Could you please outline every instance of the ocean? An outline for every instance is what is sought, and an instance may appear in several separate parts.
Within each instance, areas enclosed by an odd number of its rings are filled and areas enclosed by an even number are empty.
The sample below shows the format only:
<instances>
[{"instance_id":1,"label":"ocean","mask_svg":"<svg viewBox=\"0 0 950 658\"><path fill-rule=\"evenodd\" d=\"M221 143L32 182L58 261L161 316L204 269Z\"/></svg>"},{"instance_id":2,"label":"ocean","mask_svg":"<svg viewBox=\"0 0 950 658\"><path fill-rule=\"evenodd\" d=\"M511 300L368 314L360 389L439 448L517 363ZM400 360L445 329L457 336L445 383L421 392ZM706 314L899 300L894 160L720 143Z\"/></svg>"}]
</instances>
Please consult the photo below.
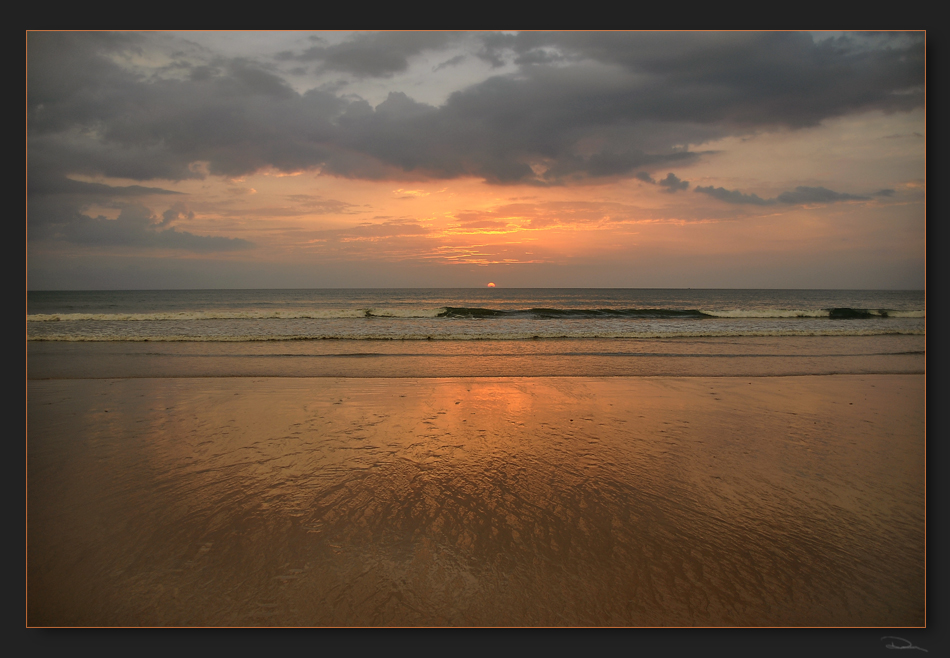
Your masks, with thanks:
<instances>
[{"instance_id":1,"label":"ocean","mask_svg":"<svg viewBox=\"0 0 950 658\"><path fill-rule=\"evenodd\" d=\"M926 309L923 291L495 289L29 292L27 321L27 601L29 626L923 626L926 622Z\"/></svg>"},{"instance_id":2,"label":"ocean","mask_svg":"<svg viewBox=\"0 0 950 658\"><path fill-rule=\"evenodd\" d=\"M27 335L31 377L186 376L340 376L363 377L485 376L624 376L653 375L740 376L849 373L922 373L925 353L925 296L923 291L578 289L483 289L216 290L142 291L36 291L28 293Z\"/></svg>"}]
</instances>

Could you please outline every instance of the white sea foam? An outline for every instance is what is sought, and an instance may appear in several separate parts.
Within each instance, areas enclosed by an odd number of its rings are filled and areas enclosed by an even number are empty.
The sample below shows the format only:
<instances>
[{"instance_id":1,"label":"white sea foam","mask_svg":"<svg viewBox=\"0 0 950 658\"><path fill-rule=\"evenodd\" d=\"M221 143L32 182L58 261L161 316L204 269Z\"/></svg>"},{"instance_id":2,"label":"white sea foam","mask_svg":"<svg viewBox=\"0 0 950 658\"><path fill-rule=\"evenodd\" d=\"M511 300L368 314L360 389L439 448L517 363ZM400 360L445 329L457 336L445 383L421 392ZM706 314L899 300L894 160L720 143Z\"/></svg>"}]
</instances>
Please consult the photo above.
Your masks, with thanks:
<instances>
[{"instance_id":1,"label":"white sea foam","mask_svg":"<svg viewBox=\"0 0 950 658\"><path fill-rule=\"evenodd\" d=\"M888 317L899 318L926 318L926 312L922 310L902 311L892 310L888 310L887 313Z\"/></svg>"},{"instance_id":2,"label":"white sea foam","mask_svg":"<svg viewBox=\"0 0 950 658\"><path fill-rule=\"evenodd\" d=\"M198 320L259 320L278 319L282 320L305 319L349 319L369 317L412 318L434 318L445 312L444 308L402 308L287 310L265 311L250 310L242 311L202 311L146 313L97 313L93 314L83 313L34 314L27 316L27 321L36 323L86 321L115 322L191 321Z\"/></svg>"},{"instance_id":3,"label":"white sea foam","mask_svg":"<svg viewBox=\"0 0 950 658\"><path fill-rule=\"evenodd\" d=\"M833 316L830 309L791 309L787 310L781 309L736 309L734 310L701 310L704 314L718 318L757 319L782 318L827 318ZM922 310L914 310L904 311L885 309L854 309L853 311L859 313L865 313L870 316L885 318L926 318L926 312Z\"/></svg>"},{"instance_id":4,"label":"white sea foam","mask_svg":"<svg viewBox=\"0 0 950 658\"><path fill-rule=\"evenodd\" d=\"M368 317L393 318L435 318L446 311L445 307L433 309L403 308L376 308L367 310L365 314Z\"/></svg>"}]
</instances>

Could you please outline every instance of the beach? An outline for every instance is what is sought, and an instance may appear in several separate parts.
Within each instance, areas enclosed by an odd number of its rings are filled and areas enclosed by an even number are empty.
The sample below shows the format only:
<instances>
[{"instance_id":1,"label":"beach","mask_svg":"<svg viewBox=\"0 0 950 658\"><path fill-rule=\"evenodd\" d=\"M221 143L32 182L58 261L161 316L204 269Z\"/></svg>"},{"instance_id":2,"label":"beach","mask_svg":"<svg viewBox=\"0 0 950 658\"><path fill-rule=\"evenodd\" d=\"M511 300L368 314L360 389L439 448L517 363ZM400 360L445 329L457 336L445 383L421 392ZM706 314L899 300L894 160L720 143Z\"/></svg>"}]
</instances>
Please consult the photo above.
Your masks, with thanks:
<instances>
[{"instance_id":1,"label":"beach","mask_svg":"<svg viewBox=\"0 0 950 658\"><path fill-rule=\"evenodd\" d=\"M358 289L30 292L27 328L27 616L29 626L921 626L925 624L926 317L923 291L578 289Z\"/></svg>"},{"instance_id":2,"label":"beach","mask_svg":"<svg viewBox=\"0 0 950 658\"><path fill-rule=\"evenodd\" d=\"M34 626L508 626L921 626L925 624L925 377L900 373L746 377L450 377L446 378L208 377L28 380L28 624Z\"/></svg>"}]
</instances>

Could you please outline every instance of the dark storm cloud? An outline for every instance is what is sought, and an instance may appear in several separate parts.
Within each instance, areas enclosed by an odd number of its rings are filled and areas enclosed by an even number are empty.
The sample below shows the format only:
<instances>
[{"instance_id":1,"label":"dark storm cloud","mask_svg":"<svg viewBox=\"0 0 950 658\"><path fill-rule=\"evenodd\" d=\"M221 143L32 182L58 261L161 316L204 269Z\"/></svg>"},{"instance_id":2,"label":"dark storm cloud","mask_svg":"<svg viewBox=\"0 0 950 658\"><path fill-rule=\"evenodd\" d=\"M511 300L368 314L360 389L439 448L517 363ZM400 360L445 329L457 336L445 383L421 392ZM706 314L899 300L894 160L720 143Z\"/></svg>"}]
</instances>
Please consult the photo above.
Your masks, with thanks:
<instances>
[{"instance_id":1,"label":"dark storm cloud","mask_svg":"<svg viewBox=\"0 0 950 658\"><path fill-rule=\"evenodd\" d=\"M67 174L105 175L143 181L158 179L181 180L210 174L238 177L268 166L287 172L319 168L325 173L355 178L382 179L408 175L441 178L475 176L492 183L556 184L610 176L633 176L650 181L662 168L687 165L702 154L687 147L734 134L818 125L824 119L867 110L897 111L923 107L923 38L916 35L841 36L818 41L801 33L540 33L464 35L453 33L362 33L334 46L321 41L305 52L281 54L284 59L296 59L360 77L386 77L407 69L412 55L445 48L461 38L482 40L478 56L493 63L522 62L518 73L494 77L454 93L439 107L424 104L397 90L376 107L350 96L338 96L333 86L298 93L270 68L250 60L220 58L176 70L176 75L145 75L123 65L126 56L141 51L151 35L138 34L28 33L28 135L31 186L60 185ZM797 190L788 198L799 199L820 193Z\"/></svg>"},{"instance_id":2,"label":"dark storm cloud","mask_svg":"<svg viewBox=\"0 0 950 658\"><path fill-rule=\"evenodd\" d=\"M296 93L278 76L242 59L233 59L199 79L147 79L124 70L101 50L91 48L82 32L29 35L30 64L28 82L30 162L45 165L50 174L56 169L139 179L162 178L178 180L200 176L189 165L197 160L209 162L209 173L238 176L268 165L287 170L306 168L328 159L331 151L322 145L334 134L328 119L343 108L346 103L328 92ZM81 85L72 84L73 77L81 78ZM65 72L52 64L59 60Z\"/></svg>"},{"instance_id":3,"label":"dark storm cloud","mask_svg":"<svg viewBox=\"0 0 950 658\"><path fill-rule=\"evenodd\" d=\"M824 187L813 187L799 186L793 191L785 192L772 199L764 199L754 194L744 194L736 190L727 190L721 187L715 188L711 186L705 187L697 186L694 191L708 195L728 203L737 204L764 205L774 205L778 203L790 205L803 205L815 203L832 203L840 201L861 200L867 200L871 197L836 192ZM874 195L890 196L893 190L882 190Z\"/></svg>"},{"instance_id":4,"label":"dark storm cloud","mask_svg":"<svg viewBox=\"0 0 950 658\"><path fill-rule=\"evenodd\" d=\"M359 77L390 77L409 68L408 58L427 50L443 49L449 42L459 39L458 33L422 32L383 32L359 35L349 41L330 46L316 45L298 54L289 52L281 53L280 59L291 59L308 62L319 62L323 69L349 73Z\"/></svg>"},{"instance_id":5,"label":"dark storm cloud","mask_svg":"<svg viewBox=\"0 0 950 658\"><path fill-rule=\"evenodd\" d=\"M636 90L643 111L664 111L669 118L732 123L736 125L801 127L816 125L826 118L868 109L891 111L922 107L924 95L924 34L875 34L870 41L858 35L845 35L816 41L810 34L789 32L729 33L526 32L515 35L486 35L481 56L487 60L502 64L508 51L515 58L544 47L560 49L574 59L585 58L618 66L627 71L651 77Z\"/></svg>"},{"instance_id":6,"label":"dark storm cloud","mask_svg":"<svg viewBox=\"0 0 950 658\"><path fill-rule=\"evenodd\" d=\"M352 103L338 121L341 141L352 148L406 171L419 171L432 177L449 178L466 175L482 177L493 183L535 182L545 184L558 183L564 179L623 174L638 168L685 162L699 156L669 144L651 153L639 148L641 140L635 135L626 136L632 148L582 155L576 152L577 142L586 137L595 137L614 127L626 132L630 114L623 116L624 99L618 97L615 89L605 89L605 81L581 71L540 68L521 79L496 77L453 95L439 108L416 102L402 92L394 92L375 109L364 102ZM538 175L532 165L541 164L546 172Z\"/></svg>"},{"instance_id":7,"label":"dark storm cloud","mask_svg":"<svg viewBox=\"0 0 950 658\"><path fill-rule=\"evenodd\" d=\"M919 38L901 46L867 50L858 38L842 37L816 43L809 35L781 33L723 35L599 33L569 33L485 34L482 58L497 64L508 50L516 58L543 52L550 58L556 52L575 65L558 67L532 66L516 77L493 78L453 95L443 107L419 113L401 124L407 129L403 143L389 139L384 151L375 149L377 136L363 150L405 168L429 169L432 176L479 175L493 182L511 182L535 179L532 161L547 161L547 172L539 180L553 183L567 177L615 175L697 157L674 149L685 142L697 143L746 129L813 126L825 118L868 109L896 110L922 106L923 40ZM580 139L608 134L615 138L609 150L584 156L575 149ZM616 65L612 70L584 64L583 59ZM637 127L649 125L650 130L638 132Z\"/></svg>"}]
</instances>

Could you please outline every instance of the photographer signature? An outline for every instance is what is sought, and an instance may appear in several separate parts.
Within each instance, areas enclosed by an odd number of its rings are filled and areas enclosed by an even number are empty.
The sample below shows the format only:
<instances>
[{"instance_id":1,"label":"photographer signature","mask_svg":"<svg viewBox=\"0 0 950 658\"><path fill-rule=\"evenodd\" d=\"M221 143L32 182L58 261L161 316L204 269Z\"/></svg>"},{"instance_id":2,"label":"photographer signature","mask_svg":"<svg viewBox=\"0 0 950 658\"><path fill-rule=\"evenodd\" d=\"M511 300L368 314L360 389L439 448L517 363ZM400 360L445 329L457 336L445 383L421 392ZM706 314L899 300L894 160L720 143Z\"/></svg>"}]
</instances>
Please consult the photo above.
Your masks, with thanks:
<instances>
[{"instance_id":1,"label":"photographer signature","mask_svg":"<svg viewBox=\"0 0 950 658\"><path fill-rule=\"evenodd\" d=\"M914 645L906 639L894 636L885 636L880 639L883 640L891 640L885 646L889 649L917 649L928 653L928 650ZM897 641L903 644L895 644L895 641Z\"/></svg>"}]
</instances>

